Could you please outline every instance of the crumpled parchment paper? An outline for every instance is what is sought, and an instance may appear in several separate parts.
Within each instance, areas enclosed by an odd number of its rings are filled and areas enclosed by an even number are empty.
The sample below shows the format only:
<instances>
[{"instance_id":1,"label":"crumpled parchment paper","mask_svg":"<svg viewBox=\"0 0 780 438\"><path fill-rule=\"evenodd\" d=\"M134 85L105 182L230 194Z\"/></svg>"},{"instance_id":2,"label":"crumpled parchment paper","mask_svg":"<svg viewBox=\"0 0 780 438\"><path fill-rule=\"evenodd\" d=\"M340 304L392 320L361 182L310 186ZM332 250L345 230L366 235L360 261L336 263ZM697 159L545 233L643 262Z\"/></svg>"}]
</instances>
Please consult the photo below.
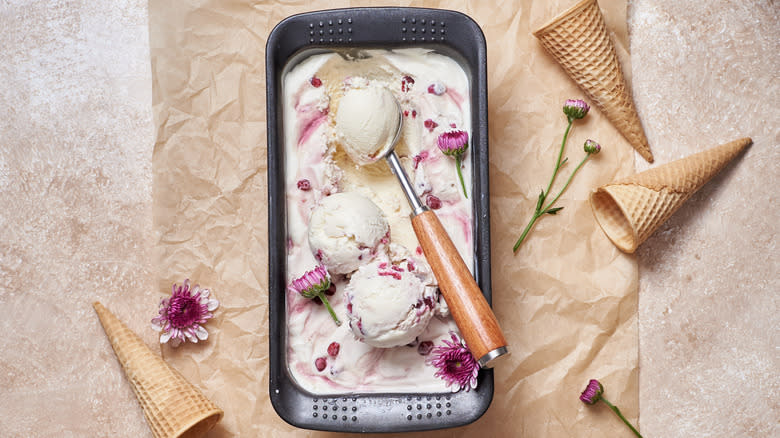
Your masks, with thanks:
<instances>
[{"instance_id":1,"label":"crumpled parchment paper","mask_svg":"<svg viewBox=\"0 0 780 438\"><path fill-rule=\"evenodd\" d=\"M514 0L497 4L473 1L437 1L403 2L394 5L454 9L470 15L482 28L487 39L488 61L493 304L513 355L495 370L496 390L490 410L474 424L425 436L464 436L476 433L485 436L558 437L571 436L633 436L603 404L587 407L577 399L590 377L602 380L607 396L635 424L638 416L637 259L618 251L598 228L586 199L590 190L634 171L634 151L596 109L574 126L565 152L571 163L563 168L555 186L560 188L582 155L583 140L590 137L602 144L602 152L586 164L556 205L565 207L558 215L541 218L516 255L511 248L532 213L539 192L549 180L566 122L561 110L564 99L585 97L532 37L531 32L575 2L571 0ZM162 348L162 355L225 411L225 418L208 436L253 436L289 433L296 430L276 416L268 397L268 294L265 63L265 40L275 24L290 15L316 9L307 2L230 2L199 0L184 2L149 1L154 113L157 135L153 159L157 283L161 296L184 277L211 289L222 304L206 327L211 335L204 344ZM630 72L625 0L604 0L600 3L626 73ZM336 1L326 7L377 6L366 2Z\"/></svg>"}]
</instances>

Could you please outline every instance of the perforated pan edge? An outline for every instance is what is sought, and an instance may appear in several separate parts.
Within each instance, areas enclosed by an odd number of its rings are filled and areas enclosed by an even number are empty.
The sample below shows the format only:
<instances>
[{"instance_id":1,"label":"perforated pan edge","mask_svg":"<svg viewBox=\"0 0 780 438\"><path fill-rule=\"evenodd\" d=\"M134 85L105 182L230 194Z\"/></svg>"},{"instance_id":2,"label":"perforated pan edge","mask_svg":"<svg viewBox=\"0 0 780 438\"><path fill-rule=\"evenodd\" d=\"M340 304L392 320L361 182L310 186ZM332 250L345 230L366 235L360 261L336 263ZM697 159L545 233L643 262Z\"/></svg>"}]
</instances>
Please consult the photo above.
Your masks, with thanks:
<instances>
[{"instance_id":1,"label":"perforated pan edge","mask_svg":"<svg viewBox=\"0 0 780 438\"><path fill-rule=\"evenodd\" d=\"M479 26L468 16L455 11L415 8L352 8L312 12L289 17L279 23L269 35L266 47L266 87L267 95L269 246L269 389L272 405L281 418L292 425L309 429L345 432L397 432L441 429L469 424L482 416L492 401L494 386L492 370L480 370L477 390L453 393L333 394L326 396L311 394L303 390L291 379L286 366L285 290L286 286L286 238L284 152L281 103L281 80L284 66L295 54L305 49L320 48L325 49L359 47L395 48L410 47L430 47L460 60L470 80L472 88L472 135L469 149L473 165L474 244L475 277L487 300L491 302L488 160L487 81L485 38Z\"/></svg>"}]
</instances>

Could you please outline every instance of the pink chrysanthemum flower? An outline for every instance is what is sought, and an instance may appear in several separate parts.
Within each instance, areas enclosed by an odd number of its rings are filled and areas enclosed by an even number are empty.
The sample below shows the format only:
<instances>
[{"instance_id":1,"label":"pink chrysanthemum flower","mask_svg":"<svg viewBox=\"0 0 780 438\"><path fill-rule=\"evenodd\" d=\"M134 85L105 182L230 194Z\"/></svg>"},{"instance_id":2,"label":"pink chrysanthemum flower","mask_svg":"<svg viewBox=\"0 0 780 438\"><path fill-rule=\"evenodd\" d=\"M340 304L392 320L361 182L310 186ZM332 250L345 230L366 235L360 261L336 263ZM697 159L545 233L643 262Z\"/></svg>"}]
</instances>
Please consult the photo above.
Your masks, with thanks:
<instances>
[{"instance_id":1,"label":"pink chrysanthemum flower","mask_svg":"<svg viewBox=\"0 0 780 438\"><path fill-rule=\"evenodd\" d=\"M331 280L329 274L323 265L319 265L314 269L306 272L300 277L292 281L288 289L303 296L308 299L319 298L325 305L331 316L337 325L341 324L330 304L324 292L331 286Z\"/></svg>"},{"instance_id":2,"label":"pink chrysanthemum flower","mask_svg":"<svg viewBox=\"0 0 780 438\"><path fill-rule=\"evenodd\" d=\"M459 130L454 130L452 131L443 132L438 138L437 143L438 147L445 155L452 156L457 156L462 154L468 146L468 135L465 131Z\"/></svg>"},{"instance_id":3,"label":"pink chrysanthemum flower","mask_svg":"<svg viewBox=\"0 0 780 438\"><path fill-rule=\"evenodd\" d=\"M454 392L464 389L468 391L477 387L477 378L479 369L479 365L477 361L459 337L454 332L450 332L452 342L445 340L443 341L444 345L435 347L427 360L428 363L434 366L439 370L434 375L443 379L447 382L447 386Z\"/></svg>"},{"instance_id":4,"label":"pink chrysanthemum flower","mask_svg":"<svg viewBox=\"0 0 780 438\"><path fill-rule=\"evenodd\" d=\"M588 384L586 388L582 393L580 397L580 400L585 403L591 405L596 403L600 399L603 392L603 387L598 380L591 379Z\"/></svg>"},{"instance_id":5,"label":"pink chrysanthemum flower","mask_svg":"<svg viewBox=\"0 0 780 438\"><path fill-rule=\"evenodd\" d=\"M642 438L642 436L638 430L627 420L617 406L614 405L603 396L604 390L603 386L597 379L591 379L586 388L581 394L580 399L584 404L592 405L600 401L604 402L624 423L638 438Z\"/></svg>"},{"instance_id":6,"label":"pink chrysanthemum flower","mask_svg":"<svg viewBox=\"0 0 780 438\"><path fill-rule=\"evenodd\" d=\"M461 170L462 164L462 156L468 147L469 137L467 132L460 130L454 130L441 133L437 139L438 148L446 155L455 157L457 174L461 184L465 198L468 198L464 181Z\"/></svg>"},{"instance_id":7,"label":"pink chrysanthemum flower","mask_svg":"<svg viewBox=\"0 0 780 438\"><path fill-rule=\"evenodd\" d=\"M208 333L202 325L214 316L212 312L220 306L218 300L209 297L210 291L197 285L191 288L189 280L185 279L182 285L178 286L174 283L172 287L172 295L161 300L160 304L159 315L152 319L152 328L160 333L160 343L170 342L173 347L177 347L179 344L188 340L194 343L208 338Z\"/></svg>"}]
</instances>

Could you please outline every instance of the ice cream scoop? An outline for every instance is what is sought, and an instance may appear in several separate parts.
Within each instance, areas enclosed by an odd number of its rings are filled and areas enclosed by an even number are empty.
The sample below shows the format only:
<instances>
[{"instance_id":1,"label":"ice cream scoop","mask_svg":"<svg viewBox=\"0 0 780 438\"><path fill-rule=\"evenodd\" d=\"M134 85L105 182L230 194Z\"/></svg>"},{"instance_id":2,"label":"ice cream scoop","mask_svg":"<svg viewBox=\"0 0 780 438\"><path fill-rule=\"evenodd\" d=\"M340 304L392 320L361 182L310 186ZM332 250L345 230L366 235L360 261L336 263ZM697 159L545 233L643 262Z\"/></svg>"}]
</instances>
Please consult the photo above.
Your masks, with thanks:
<instances>
[{"instance_id":1,"label":"ice cream scoop","mask_svg":"<svg viewBox=\"0 0 780 438\"><path fill-rule=\"evenodd\" d=\"M482 367L491 368L497 359L507 354L507 343L494 314L468 268L435 213L420 201L402 166L394 148L400 136L403 123L400 106L390 91L386 89L374 90L383 98L361 99L364 94L358 88L346 92L339 105L339 113L348 114L357 119L336 124L337 130L348 126L346 131L339 132L346 142L358 140L349 139L351 128L358 126L364 129L377 131L369 134L361 133L361 150L372 152L364 156L365 160L355 160L356 164L368 164L384 157L401 184L402 189L412 208L411 219L413 228L454 319L469 349ZM384 142L389 136L385 134L387 126L394 123L394 134L389 145ZM360 112L345 107L359 100ZM376 120L380 113L385 120L381 123ZM387 104L388 98L392 98L393 106ZM376 139L376 143L370 144L367 139Z\"/></svg>"},{"instance_id":2,"label":"ice cream scoop","mask_svg":"<svg viewBox=\"0 0 780 438\"><path fill-rule=\"evenodd\" d=\"M435 286L408 268L408 264L395 265L388 261L377 260L359 268L352 276L346 288L347 306L347 316L349 320L349 326L357 338L369 345L384 348L406 345L414 341L425 330L435 313L435 307L438 297Z\"/></svg>"},{"instance_id":3,"label":"ice cream scoop","mask_svg":"<svg viewBox=\"0 0 780 438\"><path fill-rule=\"evenodd\" d=\"M396 100L390 91L385 88L376 86L349 90L341 99L335 119L337 132L345 151L352 161L359 165L372 163L383 157L395 143L401 118L397 108Z\"/></svg>"},{"instance_id":4,"label":"ice cream scoop","mask_svg":"<svg viewBox=\"0 0 780 438\"><path fill-rule=\"evenodd\" d=\"M341 192L325 197L313 211L310 220L309 235L308 235L310 247L318 260L325 265L331 274L349 274L361 265L371 260L376 253L377 247L389 231L389 225L382 210L368 198L355 192Z\"/></svg>"}]
</instances>

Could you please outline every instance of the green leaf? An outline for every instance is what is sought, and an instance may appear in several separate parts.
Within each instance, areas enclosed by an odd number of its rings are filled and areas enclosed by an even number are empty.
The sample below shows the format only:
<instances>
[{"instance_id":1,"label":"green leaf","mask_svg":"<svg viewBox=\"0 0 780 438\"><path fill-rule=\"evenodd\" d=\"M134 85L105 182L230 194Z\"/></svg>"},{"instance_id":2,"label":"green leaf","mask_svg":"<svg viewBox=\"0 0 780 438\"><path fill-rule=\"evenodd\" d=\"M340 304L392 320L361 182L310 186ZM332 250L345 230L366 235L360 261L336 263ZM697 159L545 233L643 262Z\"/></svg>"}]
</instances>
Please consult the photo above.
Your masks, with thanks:
<instances>
[{"instance_id":1,"label":"green leaf","mask_svg":"<svg viewBox=\"0 0 780 438\"><path fill-rule=\"evenodd\" d=\"M557 208L552 208L545 211L546 214L554 215L558 213L557 212L563 209L565 207L555 207Z\"/></svg>"},{"instance_id":2,"label":"green leaf","mask_svg":"<svg viewBox=\"0 0 780 438\"><path fill-rule=\"evenodd\" d=\"M544 190L541 190L537 203L535 210L535 211L539 211L540 210L545 199L545 197Z\"/></svg>"}]
</instances>

